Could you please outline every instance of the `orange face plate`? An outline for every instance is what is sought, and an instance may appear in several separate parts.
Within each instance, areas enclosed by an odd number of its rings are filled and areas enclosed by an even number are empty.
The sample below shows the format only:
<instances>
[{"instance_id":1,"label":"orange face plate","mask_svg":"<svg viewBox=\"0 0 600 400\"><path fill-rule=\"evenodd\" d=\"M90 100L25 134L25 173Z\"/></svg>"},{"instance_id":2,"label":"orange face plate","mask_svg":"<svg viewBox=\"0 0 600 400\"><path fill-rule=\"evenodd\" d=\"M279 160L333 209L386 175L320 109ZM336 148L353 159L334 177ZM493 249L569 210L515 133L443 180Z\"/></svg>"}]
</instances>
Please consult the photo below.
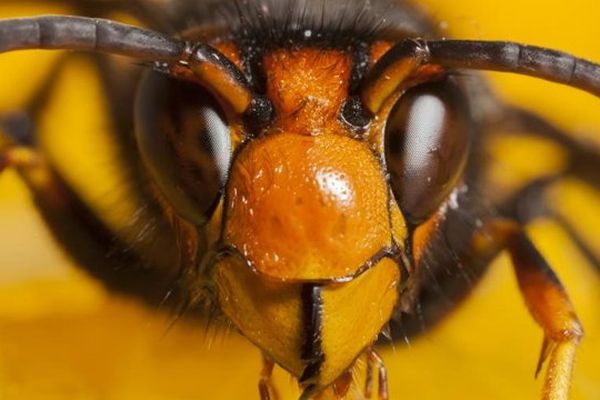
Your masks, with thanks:
<instances>
[{"instance_id":1,"label":"orange face plate","mask_svg":"<svg viewBox=\"0 0 600 400\"><path fill-rule=\"evenodd\" d=\"M227 242L233 244L254 266L257 272L280 280L327 280L351 276L375 254L390 243L391 237L388 213L388 189L377 160L364 144L340 135L307 136L290 133L281 133L256 140L243 149L233 168L230 179L225 237Z\"/></svg>"}]
</instances>

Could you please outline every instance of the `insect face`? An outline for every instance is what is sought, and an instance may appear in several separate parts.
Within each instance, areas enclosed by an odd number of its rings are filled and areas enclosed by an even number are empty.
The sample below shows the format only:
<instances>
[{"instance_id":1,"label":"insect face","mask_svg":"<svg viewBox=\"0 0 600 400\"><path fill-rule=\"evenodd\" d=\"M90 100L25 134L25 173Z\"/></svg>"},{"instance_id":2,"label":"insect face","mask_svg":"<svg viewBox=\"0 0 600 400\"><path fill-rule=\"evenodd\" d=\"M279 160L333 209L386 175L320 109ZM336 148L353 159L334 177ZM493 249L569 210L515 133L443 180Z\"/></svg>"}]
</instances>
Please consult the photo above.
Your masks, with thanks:
<instances>
[{"instance_id":1,"label":"insect face","mask_svg":"<svg viewBox=\"0 0 600 400\"><path fill-rule=\"evenodd\" d=\"M404 220L388 185L382 156L371 145L383 138L371 138L368 129L358 139L351 127L342 120L340 113L348 97L352 60L346 51L300 48L268 51L263 57L266 97L272 106L272 120L255 133L241 121L229 131L218 116L218 102L207 103L207 94L202 89L182 91L180 84L154 74L147 77L138 95L138 142L145 162L174 214L200 227L207 224L221 229L199 231L210 251L200 261L203 269L201 281L213 281L220 308L245 336L260 347L270 358L290 371L306 386L324 388L337 379L375 338L389 319L398 298L401 252L406 236ZM368 308L359 313L354 302L346 304L348 298L362 298L361 304L379 309L378 318L369 317ZM231 142L237 145L232 156Z\"/></svg>"},{"instance_id":2,"label":"insect face","mask_svg":"<svg viewBox=\"0 0 600 400\"><path fill-rule=\"evenodd\" d=\"M521 72L554 72L559 82L565 76L555 53L502 43L466 43L414 40L417 34L369 36L340 17L339 30L316 26L309 20L291 18L281 31L272 28L271 2L263 2L251 24L241 18L244 29L210 29L188 42L135 30L147 40L137 43L129 39L136 35L110 36L129 28L96 22L94 48L123 53L152 62L153 68L141 78L135 101L135 146L121 148L136 158L128 161L146 211L172 229L153 236L170 245L157 247L179 250L176 258L165 253L166 263L151 263L149 270L159 272L159 282L171 281L178 266L177 285L187 307L231 324L263 352L268 360L259 385L264 400L274 393L268 377L274 361L293 374L303 389L305 398L323 390L342 396L349 388L355 360L363 353L367 362L366 396L372 392L373 368L378 365L380 397L387 397L384 368L371 346L390 321L394 341L439 318L445 311L442 292L453 306L472 286L501 247L510 251L527 304L546 333L545 348L552 357L546 393L565 400L567 385L552 386L554 381L568 382L573 352L581 335L581 326L559 281L520 227L521 221L499 204L493 205L505 219L483 210L475 193L484 188L479 162L481 126L490 123L484 107L473 99L489 101L504 110L493 98L473 97L473 83L454 73L453 65L464 56L482 69L495 65ZM82 237L87 239L82 264L90 263L91 247L101 245L94 254L106 254L114 272L131 261L121 254L149 256L150 250L126 239L123 253L102 247L104 216L89 210L70 185L50 167L46 182L27 181L43 203L39 206L60 236L71 253L76 254ZM13 138L2 144L4 165L17 168L28 180L37 165L30 149L14 148ZM44 31L58 20L38 20L40 46L91 46L86 34L65 43L59 29ZM397 7L399 15L414 15L403 27L418 25L417 32L428 32L408 7ZM576 82L592 91L596 89L589 75L574 67ZM512 57L530 50L548 58L543 68L535 64L537 57ZM257 22L267 45L250 38ZM557 56L562 61L596 68L566 55ZM122 291L139 294L134 287L120 281ZM67 21L88 30L90 20ZM115 277L106 272L102 280L113 283ZM114 231L113 244L125 239ZM162 298L167 290L149 290Z\"/></svg>"}]
</instances>

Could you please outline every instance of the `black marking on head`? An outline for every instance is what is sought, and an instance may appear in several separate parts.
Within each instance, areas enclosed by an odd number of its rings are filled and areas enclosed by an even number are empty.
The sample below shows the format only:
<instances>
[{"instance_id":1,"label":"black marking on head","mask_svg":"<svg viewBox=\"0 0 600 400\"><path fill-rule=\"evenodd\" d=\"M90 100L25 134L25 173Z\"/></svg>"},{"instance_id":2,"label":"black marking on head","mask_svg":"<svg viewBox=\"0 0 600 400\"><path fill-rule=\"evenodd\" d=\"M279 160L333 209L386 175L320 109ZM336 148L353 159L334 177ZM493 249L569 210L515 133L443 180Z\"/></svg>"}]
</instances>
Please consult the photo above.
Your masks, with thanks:
<instances>
[{"instance_id":1,"label":"black marking on head","mask_svg":"<svg viewBox=\"0 0 600 400\"><path fill-rule=\"evenodd\" d=\"M359 135L367 129L373 118L372 114L363 104L359 96L351 96L343 104L340 111L340 118L351 130Z\"/></svg>"},{"instance_id":2,"label":"black marking on head","mask_svg":"<svg viewBox=\"0 0 600 400\"><path fill-rule=\"evenodd\" d=\"M216 33L224 40L228 34L237 37L255 37L257 42L279 38L279 45L290 42L294 37L304 42L334 45L339 48L340 43L354 42L353 38L365 41L376 36L380 39L384 37L396 41L401 37L423 37L429 39L437 36L435 24L423 11L410 0L207 0L201 1L165 1L155 2L150 6L136 7L135 14L149 21L150 27L166 33L174 34L202 28L210 35ZM306 29L312 30L307 34Z\"/></svg>"},{"instance_id":3,"label":"black marking on head","mask_svg":"<svg viewBox=\"0 0 600 400\"><path fill-rule=\"evenodd\" d=\"M243 116L245 124L249 131L246 135L253 137L258 136L260 130L266 127L270 123L273 118L274 111L272 103L268 98L261 96L255 96L251 101L249 108L246 111Z\"/></svg>"},{"instance_id":4,"label":"black marking on head","mask_svg":"<svg viewBox=\"0 0 600 400\"><path fill-rule=\"evenodd\" d=\"M237 25L232 32L233 39L238 43L248 78L257 92L264 93L266 72L262 69L262 61L265 54L274 49L283 48L313 47L341 49L352 53L356 60L352 73L352 86L357 86L364 73L363 69L369 65L364 63L365 53L364 49L368 49L368 44L379 34L379 29L385 21L372 11L368 1L358 0L333 5L323 0L315 1L300 0L293 3L279 0L235 0L223 6L231 21L237 19Z\"/></svg>"},{"instance_id":5,"label":"black marking on head","mask_svg":"<svg viewBox=\"0 0 600 400\"><path fill-rule=\"evenodd\" d=\"M325 357L322 351L322 340L321 336L323 307L321 295L322 287L314 284L305 284L302 288L301 298L303 304L304 326L304 343L301 358L306 361L306 367L298 382L303 385L309 385L315 382L319 374L320 369Z\"/></svg>"},{"instance_id":6,"label":"black marking on head","mask_svg":"<svg viewBox=\"0 0 600 400\"><path fill-rule=\"evenodd\" d=\"M233 21L237 19L237 25L234 30L234 35L242 42L250 41L261 47L281 47L301 45L306 43L325 47L344 48L354 43L362 41L369 41L379 33L379 29L386 23L385 19L373 11L371 2L364 0L357 0L342 2L334 2L322 0L316 1L299 0L294 2L277 0L235 0L223 5L223 12Z\"/></svg>"},{"instance_id":7,"label":"black marking on head","mask_svg":"<svg viewBox=\"0 0 600 400\"><path fill-rule=\"evenodd\" d=\"M350 93L356 93L358 90L363 79L366 75L368 71L369 67L370 55L370 45L366 42L359 42L354 45L352 49L352 68L350 86Z\"/></svg>"},{"instance_id":8,"label":"black marking on head","mask_svg":"<svg viewBox=\"0 0 600 400\"><path fill-rule=\"evenodd\" d=\"M222 6L226 16L233 21L232 38L236 41L241 51L241 57L248 80L256 92L264 93L266 78L262 63L264 55L274 49L308 47L333 48L347 51L352 54L354 62L350 86L357 88L368 67L368 45L377 35L384 21L371 11L367 1L358 0L333 6L324 1L299 1L292 3L279 0L235 0Z\"/></svg>"}]
</instances>

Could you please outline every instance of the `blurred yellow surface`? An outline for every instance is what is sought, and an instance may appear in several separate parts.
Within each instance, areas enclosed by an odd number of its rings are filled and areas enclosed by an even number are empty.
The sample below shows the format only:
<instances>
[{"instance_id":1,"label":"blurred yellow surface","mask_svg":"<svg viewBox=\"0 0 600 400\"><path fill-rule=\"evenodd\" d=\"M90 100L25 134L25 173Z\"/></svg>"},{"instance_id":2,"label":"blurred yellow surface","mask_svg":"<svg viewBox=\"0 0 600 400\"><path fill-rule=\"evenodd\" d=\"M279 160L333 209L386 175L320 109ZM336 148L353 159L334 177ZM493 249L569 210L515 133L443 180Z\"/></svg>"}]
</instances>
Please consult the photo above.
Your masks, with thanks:
<instances>
[{"instance_id":1,"label":"blurred yellow surface","mask_svg":"<svg viewBox=\"0 0 600 400\"><path fill-rule=\"evenodd\" d=\"M255 399L260 362L259 352L238 335L209 331L188 321L179 322L167 332L169 317L138 305L135 301L111 295L70 263L53 243L32 206L27 193L12 172L0 176L0 399ZM535 399L542 384L532 378L543 335L527 314L507 259L500 257L469 299L432 333L406 346L401 344L382 353L389 371L391 399ZM512 40L556 48L600 61L600 8L595 0L532 0L489 2L469 0L428 0L421 3L448 29L449 35L459 38ZM579 352L572 393L574 400L600 400L600 277L577 251L566 235L550 221L540 221L529 229L536 243L560 275L587 330ZM492 76L494 88L508 101L530 108L562 127L600 144L600 99L535 79L496 74ZM26 52L0 56L0 110L12 109L23 103L39 83L57 54L49 52ZM562 209L574 217L578 227L600 255L600 197L597 192L569 181L552 192ZM28 15L40 12L60 12L55 5L41 9L24 3L15 8L0 4L0 16ZM277 385L287 400L298 396L293 381L280 370L276 371ZM80 93L93 93L94 83L82 78ZM526 153L514 157L527 160Z\"/></svg>"}]
</instances>

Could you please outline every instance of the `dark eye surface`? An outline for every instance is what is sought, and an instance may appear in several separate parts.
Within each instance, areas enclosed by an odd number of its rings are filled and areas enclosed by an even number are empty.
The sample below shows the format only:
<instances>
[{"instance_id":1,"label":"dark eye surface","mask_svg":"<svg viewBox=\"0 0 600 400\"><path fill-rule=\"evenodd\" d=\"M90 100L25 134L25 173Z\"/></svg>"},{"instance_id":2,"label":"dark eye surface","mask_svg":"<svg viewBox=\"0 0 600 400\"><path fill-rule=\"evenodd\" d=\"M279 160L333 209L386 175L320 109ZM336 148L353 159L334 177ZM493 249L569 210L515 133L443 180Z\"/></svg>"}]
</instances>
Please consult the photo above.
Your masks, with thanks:
<instances>
[{"instance_id":1,"label":"dark eye surface","mask_svg":"<svg viewBox=\"0 0 600 400\"><path fill-rule=\"evenodd\" d=\"M176 81L156 72L150 71L143 78L137 95L135 115L136 119L136 136L143 161L155 183L179 215L196 224L204 223L220 196L222 188L226 182L231 158L231 138L229 128L217 103L211 94L201 87L186 82Z\"/></svg>"},{"instance_id":2,"label":"dark eye surface","mask_svg":"<svg viewBox=\"0 0 600 400\"><path fill-rule=\"evenodd\" d=\"M469 118L467 104L458 86L448 78L442 81L424 84L407 91L394 107L387 122L385 136L385 158L394 194L407 220L413 224L419 224L430 216L450 193L460 176L463 169L468 151L469 137Z\"/></svg>"}]
</instances>

